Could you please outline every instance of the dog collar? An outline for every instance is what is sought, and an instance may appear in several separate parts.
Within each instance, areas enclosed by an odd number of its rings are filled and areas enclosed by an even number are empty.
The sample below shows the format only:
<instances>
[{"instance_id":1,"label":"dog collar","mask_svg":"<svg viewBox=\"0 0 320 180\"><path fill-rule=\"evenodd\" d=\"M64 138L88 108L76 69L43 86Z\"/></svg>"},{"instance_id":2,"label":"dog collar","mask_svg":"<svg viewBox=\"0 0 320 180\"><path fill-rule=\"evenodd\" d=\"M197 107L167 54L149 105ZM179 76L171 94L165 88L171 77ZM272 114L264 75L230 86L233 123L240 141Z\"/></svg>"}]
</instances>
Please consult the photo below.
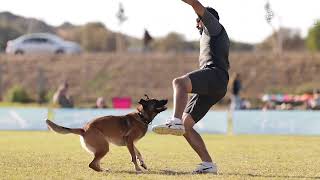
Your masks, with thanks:
<instances>
[{"instance_id":1,"label":"dog collar","mask_svg":"<svg viewBox=\"0 0 320 180\"><path fill-rule=\"evenodd\" d=\"M152 121L148 122L148 119L146 118L145 117L141 112L138 112L139 117L140 117L142 122L146 125L148 126L151 122Z\"/></svg>"}]
</instances>

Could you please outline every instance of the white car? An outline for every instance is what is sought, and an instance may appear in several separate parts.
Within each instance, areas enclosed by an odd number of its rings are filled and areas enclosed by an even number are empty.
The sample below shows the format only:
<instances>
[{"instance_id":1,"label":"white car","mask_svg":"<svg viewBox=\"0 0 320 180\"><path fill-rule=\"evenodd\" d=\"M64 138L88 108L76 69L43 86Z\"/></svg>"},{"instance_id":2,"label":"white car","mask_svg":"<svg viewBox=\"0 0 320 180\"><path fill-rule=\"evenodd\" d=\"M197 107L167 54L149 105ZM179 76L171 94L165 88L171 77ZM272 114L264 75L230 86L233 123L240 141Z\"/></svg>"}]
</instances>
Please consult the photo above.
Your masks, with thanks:
<instances>
[{"instance_id":1,"label":"white car","mask_svg":"<svg viewBox=\"0 0 320 180\"><path fill-rule=\"evenodd\" d=\"M18 38L7 42L6 53L13 54L77 54L81 52L81 48L77 43L69 41L66 41L55 35L47 33L32 33L34 34L29 34L21 36Z\"/></svg>"}]
</instances>

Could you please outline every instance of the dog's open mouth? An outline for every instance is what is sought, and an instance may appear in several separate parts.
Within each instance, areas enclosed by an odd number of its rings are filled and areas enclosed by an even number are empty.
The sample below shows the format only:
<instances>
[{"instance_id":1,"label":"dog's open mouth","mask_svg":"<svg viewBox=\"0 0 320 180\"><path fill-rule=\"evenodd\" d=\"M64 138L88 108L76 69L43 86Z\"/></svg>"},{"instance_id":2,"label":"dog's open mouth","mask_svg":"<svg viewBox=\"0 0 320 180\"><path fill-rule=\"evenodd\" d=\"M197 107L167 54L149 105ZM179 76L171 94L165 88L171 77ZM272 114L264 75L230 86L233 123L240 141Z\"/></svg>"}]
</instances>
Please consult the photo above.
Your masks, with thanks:
<instances>
[{"instance_id":1,"label":"dog's open mouth","mask_svg":"<svg viewBox=\"0 0 320 180\"><path fill-rule=\"evenodd\" d=\"M157 111L160 112L164 111L168 108L165 106L157 108Z\"/></svg>"},{"instance_id":2,"label":"dog's open mouth","mask_svg":"<svg viewBox=\"0 0 320 180\"><path fill-rule=\"evenodd\" d=\"M168 100L160 100L157 104L157 108L156 108L158 112L161 112L166 110L167 108L165 105L167 104Z\"/></svg>"}]
</instances>

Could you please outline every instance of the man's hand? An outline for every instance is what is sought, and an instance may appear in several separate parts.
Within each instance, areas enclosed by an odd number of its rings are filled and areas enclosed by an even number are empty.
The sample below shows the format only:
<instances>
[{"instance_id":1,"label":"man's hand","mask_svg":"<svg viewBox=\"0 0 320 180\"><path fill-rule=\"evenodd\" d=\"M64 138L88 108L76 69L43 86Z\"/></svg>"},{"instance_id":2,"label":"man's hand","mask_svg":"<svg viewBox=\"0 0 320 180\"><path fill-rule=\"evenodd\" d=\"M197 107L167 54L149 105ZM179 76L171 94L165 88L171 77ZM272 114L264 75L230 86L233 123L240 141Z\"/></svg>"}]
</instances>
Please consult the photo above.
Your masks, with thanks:
<instances>
[{"instance_id":1,"label":"man's hand","mask_svg":"<svg viewBox=\"0 0 320 180\"><path fill-rule=\"evenodd\" d=\"M192 6L192 4L196 1L198 0L181 0L184 2Z\"/></svg>"},{"instance_id":2,"label":"man's hand","mask_svg":"<svg viewBox=\"0 0 320 180\"><path fill-rule=\"evenodd\" d=\"M205 7L197 0L181 0L184 2L190 5L191 7L192 5L192 7L196 13L197 14L202 17L204 13L205 9Z\"/></svg>"}]
</instances>

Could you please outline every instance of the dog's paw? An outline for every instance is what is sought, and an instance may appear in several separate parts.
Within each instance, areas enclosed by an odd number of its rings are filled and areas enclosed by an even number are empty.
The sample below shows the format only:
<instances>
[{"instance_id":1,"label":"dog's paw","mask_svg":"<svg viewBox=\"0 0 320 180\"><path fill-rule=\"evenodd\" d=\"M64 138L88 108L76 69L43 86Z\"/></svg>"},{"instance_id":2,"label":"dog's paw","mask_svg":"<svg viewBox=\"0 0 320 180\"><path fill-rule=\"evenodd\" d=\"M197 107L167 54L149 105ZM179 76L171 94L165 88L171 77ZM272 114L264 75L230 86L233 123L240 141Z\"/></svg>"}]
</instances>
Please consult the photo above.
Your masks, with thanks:
<instances>
[{"instance_id":1,"label":"dog's paw","mask_svg":"<svg viewBox=\"0 0 320 180\"><path fill-rule=\"evenodd\" d=\"M140 166L144 168L146 171L148 169L145 163L141 163Z\"/></svg>"},{"instance_id":2,"label":"dog's paw","mask_svg":"<svg viewBox=\"0 0 320 180\"><path fill-rule=\"evenodd\" d=\"M147 166L144 161L139 159L140 165L142 167L147 170Z\"/></svg>"}]
</instances>

